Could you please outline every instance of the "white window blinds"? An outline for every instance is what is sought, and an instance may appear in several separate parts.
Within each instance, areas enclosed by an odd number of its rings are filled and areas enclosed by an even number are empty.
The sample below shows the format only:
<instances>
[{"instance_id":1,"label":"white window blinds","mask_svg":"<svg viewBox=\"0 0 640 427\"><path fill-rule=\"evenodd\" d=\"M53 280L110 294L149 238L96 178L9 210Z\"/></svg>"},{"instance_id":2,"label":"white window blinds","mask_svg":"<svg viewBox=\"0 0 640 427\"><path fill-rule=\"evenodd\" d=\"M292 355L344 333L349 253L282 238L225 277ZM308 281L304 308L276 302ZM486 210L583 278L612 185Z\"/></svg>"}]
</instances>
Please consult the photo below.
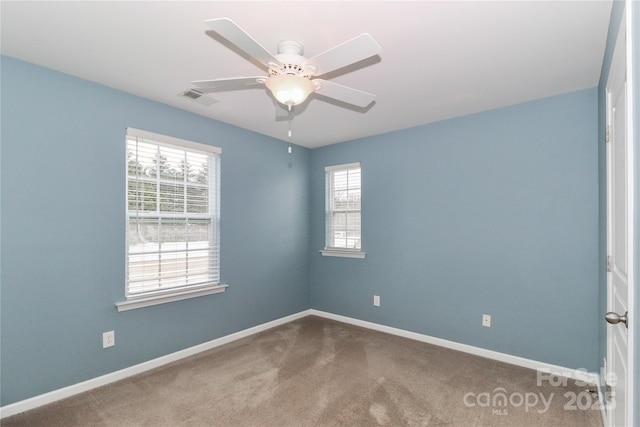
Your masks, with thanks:
<instances>
[{"instance_id":1,"label":"white window blinds","mask_svg":"<svg viewBox=\"0 0 640 427\"><path fill-rule=\"evenodd\" d=\"M326 213L325 218L326 222L325 229L326 234L325 243L325 249L356 250L361 250L361 171L360 162L342 165L325 167L326 183Z\"/></svg>"},{"instance_id":2,"label":"white window blinds","mask_svg":"<svg viewBox=\"0 0 640 427\"><path fill-rule=\"evenodd\" d=\"M160 295L217 285L220 281L219 270L219 192L220 148L127 128L127 268L126 295L127 299Z\"/></svg>"}]
</instances>

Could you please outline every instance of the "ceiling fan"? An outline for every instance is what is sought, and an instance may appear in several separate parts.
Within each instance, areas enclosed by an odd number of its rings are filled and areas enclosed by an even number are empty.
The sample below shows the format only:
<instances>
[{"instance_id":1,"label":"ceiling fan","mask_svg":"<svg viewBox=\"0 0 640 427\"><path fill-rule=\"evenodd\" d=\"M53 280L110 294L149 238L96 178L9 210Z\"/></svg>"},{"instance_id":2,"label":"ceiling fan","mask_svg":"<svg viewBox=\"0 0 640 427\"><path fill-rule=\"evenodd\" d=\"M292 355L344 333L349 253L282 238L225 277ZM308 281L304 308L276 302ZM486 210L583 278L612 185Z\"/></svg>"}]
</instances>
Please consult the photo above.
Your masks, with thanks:
<instances>
[{"instance_id":1,"label":"ceiling fan","mask_svg":"<svg viewBox=\"0 0 640 427\"><path fill-rule=\"evenodd\" d=\"M267 71L268 75L264 76L235 77L210 80L191 81L198 92L207 93L219 91L243 89L265 85L271 92L276 100L283 105L291 112L292 107L303 103L312 92L358 107L365 108L375 100L375 95L329 81L319 77L376 55L382 50L369 34L364 33L311 58L303 57L303 45L293 40L282 40L278 45L278 54L272 54L229 18L206 19L206 25L223 38L257 62Z\"/></svg>"}]
</instances>

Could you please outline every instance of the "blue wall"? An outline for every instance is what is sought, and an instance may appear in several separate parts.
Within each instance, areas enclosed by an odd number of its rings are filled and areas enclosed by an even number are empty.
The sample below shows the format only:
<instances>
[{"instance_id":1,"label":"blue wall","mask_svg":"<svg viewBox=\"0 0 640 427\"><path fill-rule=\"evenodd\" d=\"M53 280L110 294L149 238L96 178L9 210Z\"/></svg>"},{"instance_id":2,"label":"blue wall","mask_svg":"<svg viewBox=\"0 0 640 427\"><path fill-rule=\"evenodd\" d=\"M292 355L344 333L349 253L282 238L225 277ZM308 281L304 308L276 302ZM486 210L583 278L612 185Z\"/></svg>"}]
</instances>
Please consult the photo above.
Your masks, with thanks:
<instances>
[{"instance_id":1,"label":"blue wall","mask_svg":"<svg viewBox=\"0 0 640 427\"><path fill-rule=\"evenodd\" d=\"M598 364L598 248L598 106L596 89L588 90L310 151L298 147L288 156L285 143L56 72L2 56L2 161L1 378L1 406L108 373L311 307L554 364L596 371ZM133 127L222 147L222 280L231 285L226 293L120 313L113 306L124 298L124 178L125 169L124 128ZM324 165L361 161L363 170L363 246L368 255L364 260L320 257L324 233ZM116 330L116 347L101 349L101 332ZM494 316L490 330L479 325L482 312ZM373 308L372 294L382 295L382 307Z\"/></svg>"},{"instance_id":2,"label":"blue wall","mask_svg":"<svg viewBox=\"0 0 640 427\"><path fill-rule=\"evenodd\" d=\"M596 371L598 366L598 214L598 116L597 89L592 89L314 150L311 163L312 206L311 257L312 306L318 309L553 364ZM362 166L362 242L365 260L323 257L316 251L323 247L324 187L323 170L324 166L359 161ZM492 314L492 328L481 327L482 313ZM372 306L373 294L381 295L381 308Z\"/></svg>"},{"instance_id":3,"label":"blue wall","mask_svg":"<svg viewBox=\"0 0 640 427\"><path fill-rule=\"evenodd\" d=\"M1 369L1 404L4 405L108 373L308 308L309 168L310 150L297 147L289 156L285 143L56 72L2 56L2 172ZM132 127L222 147L221 269L222 281L231 285L225 293L120 313L113 304L124 299L125 219L125 127ZM101 333L115 329L116 347L101 349Z\"/></svg>"}]
</instances>

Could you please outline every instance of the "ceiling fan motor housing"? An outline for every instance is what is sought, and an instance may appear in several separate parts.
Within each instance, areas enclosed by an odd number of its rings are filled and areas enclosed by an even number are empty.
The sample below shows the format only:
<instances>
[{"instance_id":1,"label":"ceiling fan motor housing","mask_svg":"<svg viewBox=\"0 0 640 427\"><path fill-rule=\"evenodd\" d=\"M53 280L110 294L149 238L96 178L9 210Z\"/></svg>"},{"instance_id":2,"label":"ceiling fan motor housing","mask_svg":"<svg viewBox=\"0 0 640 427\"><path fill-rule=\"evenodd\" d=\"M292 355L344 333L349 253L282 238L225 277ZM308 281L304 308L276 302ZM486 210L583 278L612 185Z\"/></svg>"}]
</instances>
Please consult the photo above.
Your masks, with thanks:
<instances>
[{"instance_id":1,"label":"ceiling fan motor housing","mask_svg":"<svg viewBox=\"0 0 640 427\"><path fill-rule=\"evenodd\" d=\"M315 66L308 64L304 64L307 59L303 56L303 46L298 42L291 40L284 40L278 43L278 54L274 57L280 62L278 63L269 62L269 72L271 76L280 75L291 75L305 78L309 78L315 74L317 70Z\"/></svg>"},{"instance_id":2,"label":"ceiling fan motor housing","mask_svg":"<svg viewBox=\"0 0 640 427\"><path fill-rule=\"evenodd\" d=\"M296 41L290 40L283 40L278 43L277 50L278 48L278 54L293 54L298 56L302 56L304 52L304 49L302 44Z\"/></svg>"}]
</instances>

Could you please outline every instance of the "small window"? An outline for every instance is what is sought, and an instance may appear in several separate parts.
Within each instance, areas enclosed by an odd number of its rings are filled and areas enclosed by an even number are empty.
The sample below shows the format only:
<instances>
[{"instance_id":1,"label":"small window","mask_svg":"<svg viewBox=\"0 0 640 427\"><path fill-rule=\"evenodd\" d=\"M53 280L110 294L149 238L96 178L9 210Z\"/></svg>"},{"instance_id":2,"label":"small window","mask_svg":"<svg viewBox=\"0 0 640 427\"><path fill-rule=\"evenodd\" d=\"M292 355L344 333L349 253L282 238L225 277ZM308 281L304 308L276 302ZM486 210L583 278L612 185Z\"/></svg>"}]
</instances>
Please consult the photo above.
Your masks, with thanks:
<instances>
[{"instance_id":1,"label":"small window","mask_svg":"<svg viewBox=\"0 0 640 427\"><path fill-rule=\"evenodd\" d=\"M359 258L364 258L361 245L361 170L360 163L349 164L326 167L325 172L326 182L325 187L326 193L325 204L326 208L325 219L325 248L321 253L326 256L339 256Z\"/></svg>"},{"instance_id":2,"label":"small window","mask_svg":"<svg viewBox=\"0 0 640 427\"><path fill-rule=\"evenodd\" d=\"M125 292L127 301L116 304L119 311L225 291L220 284L219 251L220 148L128 128L126 141L127 163L127 228L126 285Z\"/></svg>"}]
</instances>

